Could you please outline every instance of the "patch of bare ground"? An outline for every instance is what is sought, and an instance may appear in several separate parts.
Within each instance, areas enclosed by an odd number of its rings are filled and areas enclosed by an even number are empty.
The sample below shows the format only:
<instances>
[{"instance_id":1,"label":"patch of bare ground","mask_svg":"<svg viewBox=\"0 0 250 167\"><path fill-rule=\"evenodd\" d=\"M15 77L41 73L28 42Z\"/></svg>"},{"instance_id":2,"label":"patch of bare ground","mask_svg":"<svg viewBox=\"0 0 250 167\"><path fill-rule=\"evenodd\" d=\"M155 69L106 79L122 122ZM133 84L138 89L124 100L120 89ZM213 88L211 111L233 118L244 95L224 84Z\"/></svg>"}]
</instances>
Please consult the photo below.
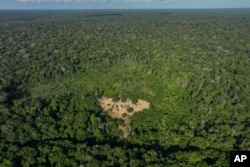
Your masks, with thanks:
<instances>
[{"instance_id":1,"label":"patch of bare ground","mask_svg":"<svg viewBox=\"0 0 250 167\"><path fill-rule=\"evenodd\" d=\"M102 107L103 111L108 112L108 115L113 118L119 118L123 120L125 124L125 126L121 126L117 127L122 131L124 139L125 138L127 138L129 134L130 123L130 119L136 112L140 112L144 110L145 109L149 109L150 107L150 103L144 100L140 99L137 100L139 101L135 104L129 99L128 99L124 102L123 102L120 100L116 102L112 100L112 98L103 97L97 100L100 102L100 106Z\"/></svg>"}]
</instances>

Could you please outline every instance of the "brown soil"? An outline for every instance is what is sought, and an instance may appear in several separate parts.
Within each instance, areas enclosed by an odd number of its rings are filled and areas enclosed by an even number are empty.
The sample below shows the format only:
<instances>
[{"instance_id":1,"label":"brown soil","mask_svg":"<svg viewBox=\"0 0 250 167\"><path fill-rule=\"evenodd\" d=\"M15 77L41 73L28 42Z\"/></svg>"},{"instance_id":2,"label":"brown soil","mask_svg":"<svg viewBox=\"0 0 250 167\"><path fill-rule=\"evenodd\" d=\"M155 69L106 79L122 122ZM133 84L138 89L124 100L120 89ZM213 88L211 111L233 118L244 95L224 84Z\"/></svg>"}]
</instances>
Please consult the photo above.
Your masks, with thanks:
<instances>
[{"instance_id":1,"label":"brown soil","mask_svg":"<svg viewBox=\"0 0 250 167\"><path fill-rule=\"evenodd\" d=\"M129 120L134 114L134 113L143 111L145 109L149 109L150 107L150 103L144 100L140 99L137 100L139 101L135 104L134 105L130 99L128 99L124 102L123 102L120 100L116 102L113 101L112 98L110 98L102 97L102 98L97 101L99 101L102 108L106 113L107 111L109 115L113 118L119 118L123 120L126 126L125 127L121 126L119 126L119 131L120 129L123 133L123 137L125 138L129 135L128 128L130 122ZM127 112L128 108L132 108L134 110L131 112Z\"/></svg>"},{"instance_id":2,"label":"brown soil","mask_svg":"<svg viewBox=\"0 0 250 167\"><path fill-rule=\"evenodd\" d=\"M113 101L112 98L109 98L103 97L101 101L100 99L100 104L104 111L107 111L109 115L113 118L120 118L124 120L128 119L128 118L133 116L134 113L139 112L145 109L149 109L149 102L148 102L144 100L139 99L137 103L135 104L134 105L130 99L128 99L124 102L123 102L120 100L116 102ZM132 112L128 112L127 109L129 108L133 108L133 110ZM124 117L123 114L125 113L128 115Z\"/></svg>"}]
</instances>

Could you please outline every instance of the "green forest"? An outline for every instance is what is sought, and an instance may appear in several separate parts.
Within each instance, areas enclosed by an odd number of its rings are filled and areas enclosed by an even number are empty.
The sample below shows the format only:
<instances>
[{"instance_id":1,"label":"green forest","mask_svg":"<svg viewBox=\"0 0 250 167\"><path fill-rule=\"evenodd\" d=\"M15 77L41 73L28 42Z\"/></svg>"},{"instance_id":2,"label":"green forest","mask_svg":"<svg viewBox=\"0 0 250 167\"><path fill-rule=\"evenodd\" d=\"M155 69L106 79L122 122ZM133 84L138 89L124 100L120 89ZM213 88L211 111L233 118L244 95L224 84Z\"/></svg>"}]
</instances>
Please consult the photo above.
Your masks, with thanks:
<instances>
[{"instance_id":1,"label":"green forest","mask_svg":"<svg viewBox=\"0 0 250 167\"><path fill-rule=\"evenodd\" d=\"M70 10L12 11L4 10L0 11L0 167L6 167L53 166L57 167L70 166L88 167L109 166L135 167L139 166L202 167L210 166L219 167L229 166L229 152L235 150L250 150L250 11L242 9L214 10L209 10ZM108 112L102 110L98 99L106 97L124 101L128 98L135 103L142 99L150 103L150 108L136 113L126 122L122 119L109 117ZM128 135L124 135L119 127L126 125ZM129 112L134 112L130 107Z\"/></svg>"}]
</instances>

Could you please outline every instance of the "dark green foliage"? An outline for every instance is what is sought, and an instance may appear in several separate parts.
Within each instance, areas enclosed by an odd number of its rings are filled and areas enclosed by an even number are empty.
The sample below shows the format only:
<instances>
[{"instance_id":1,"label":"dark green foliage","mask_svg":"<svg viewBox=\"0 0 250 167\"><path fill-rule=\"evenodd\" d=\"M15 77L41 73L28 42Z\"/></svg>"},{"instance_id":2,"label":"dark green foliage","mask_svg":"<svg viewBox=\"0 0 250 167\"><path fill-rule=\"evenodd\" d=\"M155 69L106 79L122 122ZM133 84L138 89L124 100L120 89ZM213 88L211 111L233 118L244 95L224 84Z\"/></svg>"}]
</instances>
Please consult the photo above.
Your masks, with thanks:
<instances>
[{"instance_id":1,"label":"dark green foliage","mask_svg":"<svg viewBox=\"0 0 250 167\"><path fill-rule=\"evenodd\" d=\"M40 12L30 11L0 11L0 18L0 166L146 166L228 166L229 150L246 150L250 148L250 81L249 77L250 65L249 45L250 37L250 14L248 10L202 11L172 11L111 12L105 11L44 11ZM112 119L106 112L102 112L98 100L103 96L112 97L114 101L131 99L135 105L140 98L150 102L150 109L135 113L129 121L125 122L120 119ZM126 125L129 134L126 139L117 127ZM133 112L130 107L127 112Z\"/></svg>"},{"instance_id":2,"label":"dark green foliage","mask_svg":"<svg viewBox=\"0 0 250 167\"><path fill-rule=\"evenodd\" d=\"M122 117L126 117L127 115L127 113L123 113L122 116Z\"/></svg>"},{"instance_id":3,"label":"dark green foliage","mask_svg":"<svg viewBox=\"0 0 250 167\"><path fill-rule=\"evenodd\" d=\"M132 111L133 113L133 108L131 107L130 106L127 110L127 112L131 113Z\"/></svg>"}]
</instances>

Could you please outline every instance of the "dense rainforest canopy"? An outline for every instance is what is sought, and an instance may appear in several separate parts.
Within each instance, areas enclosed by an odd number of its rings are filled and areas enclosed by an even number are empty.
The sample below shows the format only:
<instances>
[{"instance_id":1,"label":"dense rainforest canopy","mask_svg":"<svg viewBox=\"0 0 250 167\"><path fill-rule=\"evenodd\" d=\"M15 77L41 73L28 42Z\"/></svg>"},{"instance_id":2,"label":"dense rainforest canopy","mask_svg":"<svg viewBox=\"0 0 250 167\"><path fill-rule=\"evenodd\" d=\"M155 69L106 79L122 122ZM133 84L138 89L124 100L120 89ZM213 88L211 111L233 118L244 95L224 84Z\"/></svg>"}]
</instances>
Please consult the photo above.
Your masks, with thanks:
<instances>
[{"instance_id":1,"label":"dense rainforest canopy","mask_svg":"<svg viewBox=\"0 0 250 167\"><path fill-rule=\"evenodd\" d=\"M80 11L0 11L0 166L140 166L195 166L199 167L212 166L229 166L229 150L250 150L250 12L246 10L230 10L160 10ZM119 118L113 118L103 111L98 100L103 97L108 97L124 101L128 98L132 100L135 105L140 98L150 102L150 107L142 112L135 113L127 122ZM124 136L120 126L127 129Z\"/></svg>"}]
</instances>

